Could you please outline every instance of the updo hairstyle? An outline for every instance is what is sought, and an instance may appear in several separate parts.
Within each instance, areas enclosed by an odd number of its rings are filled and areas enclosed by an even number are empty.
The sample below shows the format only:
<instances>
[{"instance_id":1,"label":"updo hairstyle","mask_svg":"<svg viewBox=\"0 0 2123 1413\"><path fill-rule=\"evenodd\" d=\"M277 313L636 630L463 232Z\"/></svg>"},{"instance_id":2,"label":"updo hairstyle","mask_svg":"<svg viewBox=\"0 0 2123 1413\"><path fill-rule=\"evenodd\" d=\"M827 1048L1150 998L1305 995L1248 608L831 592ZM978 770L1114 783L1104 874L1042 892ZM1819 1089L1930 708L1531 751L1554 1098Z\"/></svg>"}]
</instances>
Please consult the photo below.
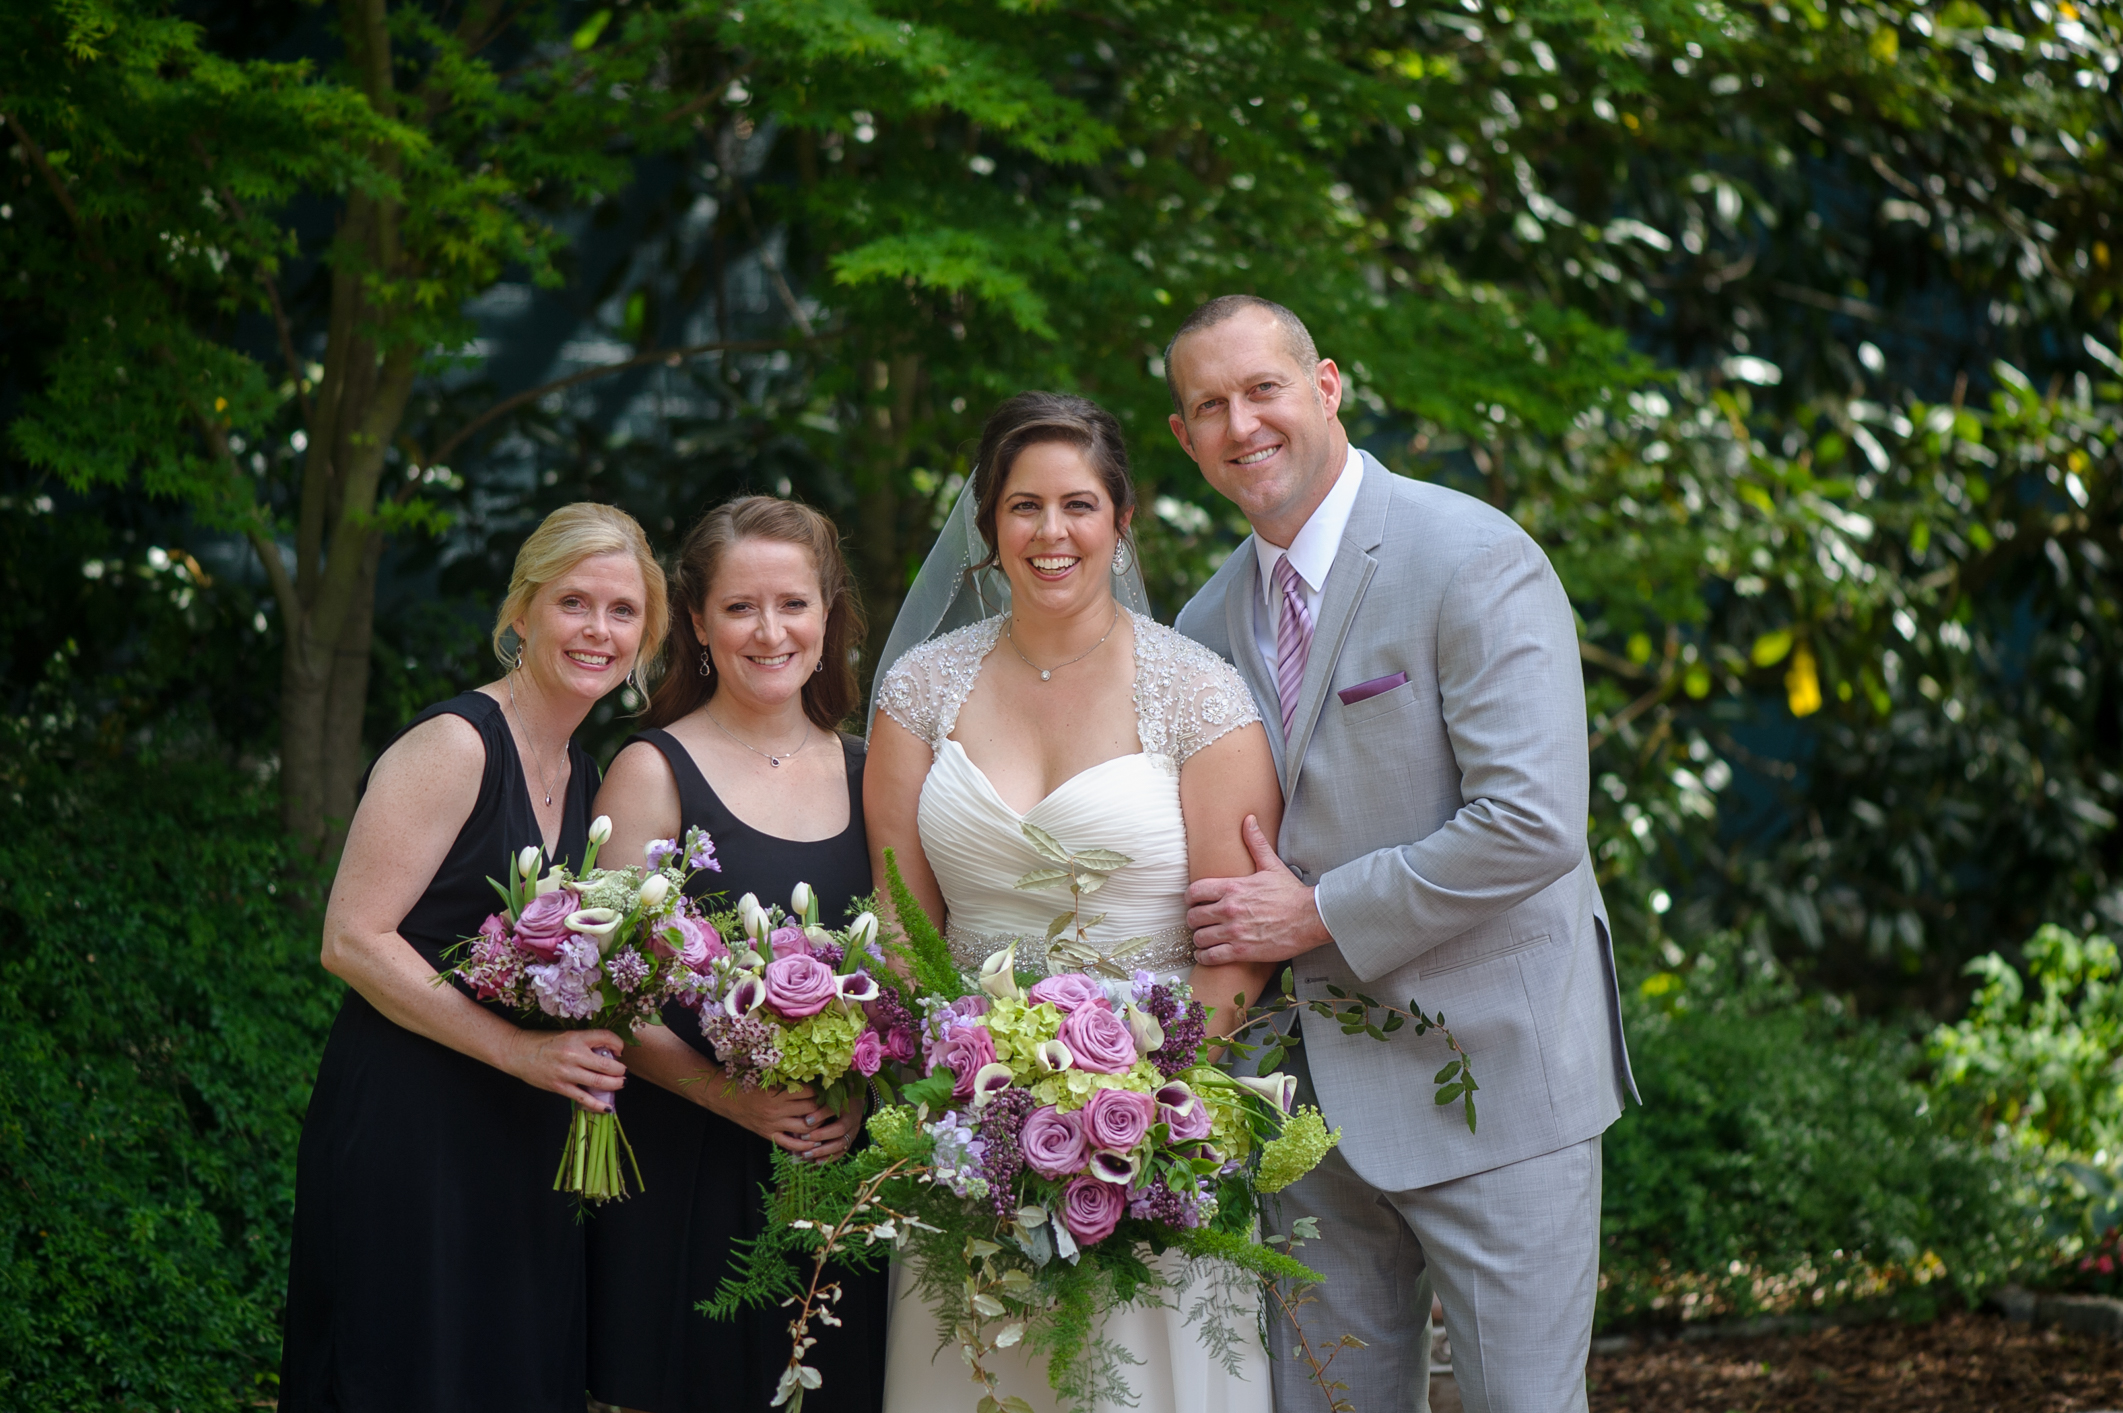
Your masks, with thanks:
<instances>
[{"instance_id":1,"label":"updo hairstyle","mask_svg":"<svg viewBox=\"0 0 2123 1413\"><path fill-rule=\"evenodd\" d=\"M1078 447L1099 478L1112 503L1116 530L1138 503L1121 427L1112 414L1086 398L1070 394L1030 391L1015 395L998 406L984 424L976 458L976 525L989 553L976 569L996 565L999 553L996 527L1000 498L1015 460L1030 446L1059 441Z\"/></svg>"}]
</instances>

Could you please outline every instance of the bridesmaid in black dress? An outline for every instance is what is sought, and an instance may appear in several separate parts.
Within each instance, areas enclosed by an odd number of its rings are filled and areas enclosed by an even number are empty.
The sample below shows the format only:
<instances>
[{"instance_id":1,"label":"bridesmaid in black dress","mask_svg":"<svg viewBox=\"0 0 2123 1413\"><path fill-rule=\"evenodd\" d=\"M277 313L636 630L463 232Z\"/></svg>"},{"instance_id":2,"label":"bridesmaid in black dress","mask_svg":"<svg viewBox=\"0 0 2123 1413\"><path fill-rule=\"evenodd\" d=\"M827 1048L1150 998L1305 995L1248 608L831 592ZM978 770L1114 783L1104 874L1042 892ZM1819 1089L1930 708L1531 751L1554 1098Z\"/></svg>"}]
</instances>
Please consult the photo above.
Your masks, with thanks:
<instances>
[{"instance_id":1,"label":"bridesmaid in black dress","mask_svg":"<svg viewBox=\"0 0 2123 1413\"><path fill-rule=\"evenodd\" d=\"M696 892L756 896L785 908L798 881L815 888L824 925L839 926L871 885L861 806L862 744L836 731L858 700L849 650L860 640L860 616L831 521L802 505L760 495L716 508L687 536L674 577L674 628L664 677L646 715L650 725L617 755L596 807L614 821L610 848L632 854L697 824L712 835L722 872L696 876ZM597 1399L643 1413L765 1413L791 1353L785 1310L750 1311L734 1322L712 1322L695 1310L726 1274L733 1241L759 1232L773 1145L818 1162L840 1155L858 1134L861 1116L822 1109L809 1091L729 1091L693 1013L675 1005L624 1054L635 1083L618 1104L645 1179L643 1195L599 1209L589 1224L590 1391ZM823 1374L823 1387L805 1396L806 1413L873 1413L881 1407L887 1289L883 1272L842 1274L841 1328L821 1327L809 1362Z\"/></svg>"},{"instance_id":2,"label":"bridesmaid in black dress","mask_svg":"<svg viewBox=\"0 0 2123 1413\"><path fill-rule=\"evenodd\" d=\"M443 950L474 931L498 904L488 884L524 846L538 845L551 862L581 863L597 769L570 738L593 705L659 646L667 619L664 579L636 522L614 508L579 503L554 512L522 546L494 636L497 654L507 631L518 640L503 680L429 708L388 743L364 780L325 918L321 962L350 984L320 1063L300 1142L279 1408L285 1413L581 1413L585 1402L583 1240L574 1199L551 1189L573 1102L603 1109L625 1080L615 1034L525 1030L457 988L433 985Z\"/></svg>"}]
</instances>

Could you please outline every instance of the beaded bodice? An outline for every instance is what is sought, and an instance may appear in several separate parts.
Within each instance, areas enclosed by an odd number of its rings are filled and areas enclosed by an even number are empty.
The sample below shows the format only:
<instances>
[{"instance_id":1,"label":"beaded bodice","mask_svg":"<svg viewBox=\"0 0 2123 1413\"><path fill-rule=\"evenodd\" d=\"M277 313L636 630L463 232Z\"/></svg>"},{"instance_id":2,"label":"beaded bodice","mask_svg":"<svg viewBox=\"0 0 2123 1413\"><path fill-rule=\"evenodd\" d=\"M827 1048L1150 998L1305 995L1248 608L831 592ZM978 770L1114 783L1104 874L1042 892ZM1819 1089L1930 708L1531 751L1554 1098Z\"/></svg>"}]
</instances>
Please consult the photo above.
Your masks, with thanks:
<instances>
[{"instance_id":1,"label":"beaded bodice","mask_svg":"<svg viewBox=\"0 0 2123 1413\"><path fill-rule=\"evenodd\" d=\"M992 951L1015 939L1020 966L1034 970L1179 971L1191 963L1192 947L1185 925L1188 861L1178 775L1186 760L1227 733L1261 719L1249 692L1234 668L1198 644L1144 616L1131 614L1136 672L1133 700L1142 752L1102 762L1072 777L1022 815L1005 802L951 734L984 662L1000 641L1002 619L988 619L925 643L894 664L879 692L879 707L936 753L918 804L922 848L944 894L953 946L961 965L975 966ZM1048 922L1071 905L1066 887L1020 891L1015 880L1050 865L1024 834L1029 822L1071 851L1110 850L1130 857L1085 904L1085 915L1104 915L1086 934L1099 962L1079 953L1047 957Z\"/></svg>"}]
</instances>

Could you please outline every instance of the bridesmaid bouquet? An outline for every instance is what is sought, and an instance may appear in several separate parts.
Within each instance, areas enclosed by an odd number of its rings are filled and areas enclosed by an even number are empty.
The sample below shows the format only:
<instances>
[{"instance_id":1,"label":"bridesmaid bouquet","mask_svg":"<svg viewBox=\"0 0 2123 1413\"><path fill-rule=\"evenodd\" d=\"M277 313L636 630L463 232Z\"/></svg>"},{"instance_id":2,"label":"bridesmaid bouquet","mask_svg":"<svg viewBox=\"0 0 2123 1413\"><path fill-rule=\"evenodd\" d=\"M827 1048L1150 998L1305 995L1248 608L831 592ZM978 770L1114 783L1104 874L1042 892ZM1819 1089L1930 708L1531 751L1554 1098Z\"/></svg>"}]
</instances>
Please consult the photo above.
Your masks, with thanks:
<instances>
[{"instance_id":1,"label":"bridesmaid bouquet","mask_svg":"<svg viewBox=\"0 0 2123 1413\"><path fill-rule=\"evenodd\" d=\"M880 984L878 974L888 977L875 911L860 910L844 930L821 927L818 899L808 883L794 888L789 912L762 906L754 894L743 894L734 909L711 920L724 934L742 939L743 951L720 951L700 975L700 986L687 1000L698 1008L700 1026L732 1084L745 1089L815 1085L825 1106L846 1110L866 1083L876 1081L889 1093L889 1080L879 1077L884 1066L912 1061L916 1052L916 1025L895 987Z\"/></svg>"},{"instance_id":2,"label":"bridesmaid bouquet","mask_svg":"<svg viewBox=\"0 0 2123 1413\"><path fill-rule=\"evenodd\" d=\"M730 953L721 936L684 890L693 872L719 870L710 836L697 828L678 838L648 844L644 866L597 868L597 852L610 837L610 820L601 816L590 827L588 849L579 872L556 865L541 872L542 851L530 845L508 861L506 882L489 879L505 905L449 954L453 965L434 982L458 981L481 999L502 1004L528 1027L546 1029L610 1029L629 1037L641 1025L659 1025L666 1000L699 1002L717 961ZM594 1202L627 1196L620 1154L633 1165L637 1185L642 1177L615 1111L594 1112L577 1105L553 1187Z\"/></svg>"},{"instance_id":3,"label":"bridesmaid bouquet","mask_svg":"<svg viewBox=\"0 0 2123 1413\"><path fill-rule=\"evenodd\" d=\"M897 1252L981 1388L980 1413L1016 1409L982 1361L996 1350L1022 1344L1047 1355L1051 1385L1068 1401L1089 1405L1119 1377L1118 1356L1095 1338L1104 1311L1168 1292L1172 1300L1196 1273L1218 1280L1319 1279L1289 1255L1255 1239L1257 1200L1308 1173L1336 1141L1316 1108L1292 1108L1294 1080L1283 1074L1235 1077L1205 1062L1207 1012L1180 982L1161 983L1145 971L1112 982L1074 973L1034 980L1015 973L1014 945L989 957L976 976L963 976L887 858L895 905L908 935L897 944L923 1014L912 1078L867 1123L873 1144L823 1171L777 1160L768 1229L740 1258L707 1312L724 1318L746 1304L784 1303L794 1308L792 1356L775 1403L796 1406L820 1376L804 1362L814 1318L830 1325L837 1287L824 1278L829 1258L860 1264ZM1199 1300L1203 1340L1215 1350L1252 1335L1219 1320L1217 1300ZM1170 1250L1191 1259L1169 1279L1150 1260Z\"/></svg>"}]
</instances>

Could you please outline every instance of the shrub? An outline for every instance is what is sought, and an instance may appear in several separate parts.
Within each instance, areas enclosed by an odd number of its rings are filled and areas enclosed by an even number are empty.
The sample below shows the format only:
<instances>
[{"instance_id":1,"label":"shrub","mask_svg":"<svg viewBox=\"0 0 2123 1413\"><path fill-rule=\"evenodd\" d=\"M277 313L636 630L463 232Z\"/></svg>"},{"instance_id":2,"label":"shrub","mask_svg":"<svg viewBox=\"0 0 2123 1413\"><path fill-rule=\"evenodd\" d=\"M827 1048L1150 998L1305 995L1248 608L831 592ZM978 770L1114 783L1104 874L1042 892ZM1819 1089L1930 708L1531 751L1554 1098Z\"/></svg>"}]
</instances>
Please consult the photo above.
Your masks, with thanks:
<instances>
[{"instance_id":1,"label":"shrub","mask_svg":"<svg viewBox=\"0 0 2123 1413\"><path fill-rule=\"evenodd\" d=\"M17 763L0 776L0 1387L0 1406L24 1410L230 1408L254 1405L274 1392L298 1129L339 986L317 966L314 877L282 849L272 799L222 764L109 760L71 768L29 752L0 752Z\"/></svg>"},{"instance_id":2,"label":"shrub","mask_svg":"<svg viewBox=\"0 0 2123 1413\"><path fill-rule=\"evenodd\" d=\"M1969 1300L2028 1256L2034 1222L2015 1198L2025 1185L2009 1153L1952 1132L1917 1081L1923 1056L1906 1037L1878 1025L1846 1023L1743 962L1727 946L1683 973L1659 972L1627 995L1634 1068L1645 1100L1608 1132L1605 1148L1601 1322L1658 1321L1820 1308L1881 1299L1921 1314L1949 1290Z\"/></svg>"}]
</instances>

